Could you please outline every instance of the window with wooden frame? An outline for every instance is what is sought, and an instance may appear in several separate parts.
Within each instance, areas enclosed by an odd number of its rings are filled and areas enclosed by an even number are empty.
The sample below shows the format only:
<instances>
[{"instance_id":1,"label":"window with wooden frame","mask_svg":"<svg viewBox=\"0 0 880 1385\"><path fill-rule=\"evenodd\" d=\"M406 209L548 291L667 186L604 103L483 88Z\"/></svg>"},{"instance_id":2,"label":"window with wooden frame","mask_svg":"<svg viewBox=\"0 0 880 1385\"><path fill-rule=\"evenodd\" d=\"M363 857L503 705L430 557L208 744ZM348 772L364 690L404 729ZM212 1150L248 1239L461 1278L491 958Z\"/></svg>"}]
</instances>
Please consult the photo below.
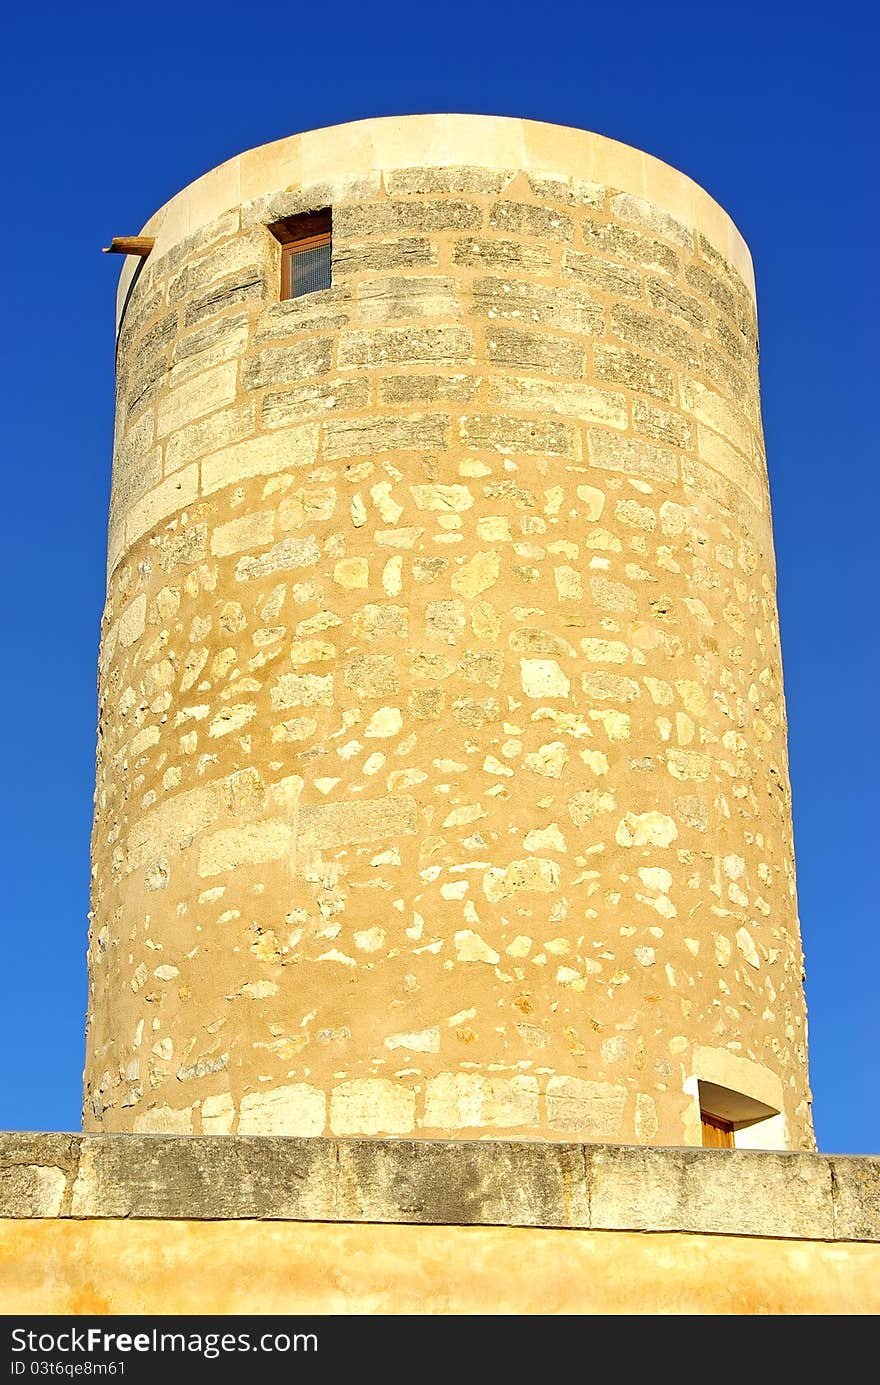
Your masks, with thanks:
<instances>
[{"instance_id":1,"label":"window with wooden frame","mask_svg":"<svg viewBox=\"0 0 880 1385\"><path fill-rule=\"evenodd\" d=\"M272 224L269 229L281 245L281 285L280 298L284 300L327 289L331 286L331 251L332 231L331 210L327 208L289 217Z\"/></svg>"},{"instance_id":2,"label":"window with wooden frame","mask_svg":"<svg viewBox=\"0 0 880 1385\"><path fill-rule=\"evenodd\" d=\"M779 1109L743 1092L698 1078L697 1087L700 1112L702 1146L706 1148L785 1148L784 1122Z\"/></svg>"}]
</instances>

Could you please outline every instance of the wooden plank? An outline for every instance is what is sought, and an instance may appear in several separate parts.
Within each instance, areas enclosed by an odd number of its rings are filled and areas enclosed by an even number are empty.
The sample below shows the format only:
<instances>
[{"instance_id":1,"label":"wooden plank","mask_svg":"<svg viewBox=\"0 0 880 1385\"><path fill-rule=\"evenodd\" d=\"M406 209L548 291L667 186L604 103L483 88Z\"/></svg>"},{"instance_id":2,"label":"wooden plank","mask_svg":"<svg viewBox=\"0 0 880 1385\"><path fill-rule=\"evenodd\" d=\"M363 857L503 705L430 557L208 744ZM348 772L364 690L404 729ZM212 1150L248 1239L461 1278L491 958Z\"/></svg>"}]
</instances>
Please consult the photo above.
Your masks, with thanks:
<instances>
[{"instance_id":1,"label":"wooden plank","mask_svg":"<svg viewBox=\"0 0 880 1385\"><path fill-rule=\"evenodd\" d=\"M108 253L130 255L145 257L151 252L155 243L155 237L139 236L131 236L129 237L115 237L111 239L110 245L102 248L102 253Z\"/></svg>"}]
</instances>

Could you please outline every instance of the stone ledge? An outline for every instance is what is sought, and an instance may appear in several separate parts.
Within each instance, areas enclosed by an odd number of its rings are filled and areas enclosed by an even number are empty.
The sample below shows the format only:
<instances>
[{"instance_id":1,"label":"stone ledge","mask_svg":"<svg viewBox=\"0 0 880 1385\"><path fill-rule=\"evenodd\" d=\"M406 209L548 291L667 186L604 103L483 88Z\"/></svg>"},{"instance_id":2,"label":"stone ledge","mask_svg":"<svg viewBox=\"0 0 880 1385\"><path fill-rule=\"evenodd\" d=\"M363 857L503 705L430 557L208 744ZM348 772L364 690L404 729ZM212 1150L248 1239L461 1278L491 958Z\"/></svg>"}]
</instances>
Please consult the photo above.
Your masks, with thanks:
<instances>
[{"instance_id":1,"label":"stone ledge","mask_svg":"<svg viewBox=\"0 0 880 1385\"><path fill-rule=\"evenodd\" d=\"M239 1220L500 1226L699 1233L833 1241L880 1241L880 1157L847 1157L812 1154L509 1141L429 1141L220 1136L102 1135L9 1132L0 1134L0 1218Z\"/></svg>"}]
</instances>

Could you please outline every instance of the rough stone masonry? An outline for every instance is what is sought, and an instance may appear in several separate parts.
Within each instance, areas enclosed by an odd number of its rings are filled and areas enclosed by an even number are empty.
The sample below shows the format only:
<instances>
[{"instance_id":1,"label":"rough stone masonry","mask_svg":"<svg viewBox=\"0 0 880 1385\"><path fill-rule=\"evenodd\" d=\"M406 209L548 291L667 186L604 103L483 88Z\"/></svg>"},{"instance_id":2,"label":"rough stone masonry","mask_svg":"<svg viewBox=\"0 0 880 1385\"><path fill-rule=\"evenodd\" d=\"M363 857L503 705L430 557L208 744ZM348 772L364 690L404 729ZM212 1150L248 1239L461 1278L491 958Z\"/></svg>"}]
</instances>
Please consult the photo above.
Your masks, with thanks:
<instances>
[{"instance_id":1,"label":"rough stone masonry","mask_svg":"<svg viewBox=\"0 0 880 1385\"><path fill-rule=\"evenodd\" d=\"M779 1113L774 1142L796 1150L813 1147L770 512L760 414L755 306L747 250L724 213L684 176L632 149L576 131L488 117L369 121L285 140L235 159L180 193L144 229L157 238L120 319L108 589L101 650L85 1126L92 1131L500 1138L699 1145L699 1079L744 1092ZM267 227L282 216L332 208L332 287L280 302L279 245Z\"/></svg>"}]
</instances>

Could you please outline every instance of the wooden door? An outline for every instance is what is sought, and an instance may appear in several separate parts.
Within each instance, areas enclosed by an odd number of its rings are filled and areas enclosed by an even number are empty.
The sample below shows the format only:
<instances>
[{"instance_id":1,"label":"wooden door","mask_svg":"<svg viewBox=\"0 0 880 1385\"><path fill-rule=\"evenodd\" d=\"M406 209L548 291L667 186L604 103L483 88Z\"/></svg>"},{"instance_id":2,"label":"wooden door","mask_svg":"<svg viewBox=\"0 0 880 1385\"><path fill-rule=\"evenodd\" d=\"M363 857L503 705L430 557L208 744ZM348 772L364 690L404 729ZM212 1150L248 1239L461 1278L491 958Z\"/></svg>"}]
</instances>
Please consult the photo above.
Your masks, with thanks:
<instances>
[{"instance_id":1,"label":"wooden door","mask_svg":"<svg viewBox=\"0 0 880 1385\"><path fill-rule=\"evenodd\" d=\"M734 1148L734 1137L733 1124L706 1112L701 1112L702 1132L702 1146L709 1148Z\"/></svg>"}]
</instances>

